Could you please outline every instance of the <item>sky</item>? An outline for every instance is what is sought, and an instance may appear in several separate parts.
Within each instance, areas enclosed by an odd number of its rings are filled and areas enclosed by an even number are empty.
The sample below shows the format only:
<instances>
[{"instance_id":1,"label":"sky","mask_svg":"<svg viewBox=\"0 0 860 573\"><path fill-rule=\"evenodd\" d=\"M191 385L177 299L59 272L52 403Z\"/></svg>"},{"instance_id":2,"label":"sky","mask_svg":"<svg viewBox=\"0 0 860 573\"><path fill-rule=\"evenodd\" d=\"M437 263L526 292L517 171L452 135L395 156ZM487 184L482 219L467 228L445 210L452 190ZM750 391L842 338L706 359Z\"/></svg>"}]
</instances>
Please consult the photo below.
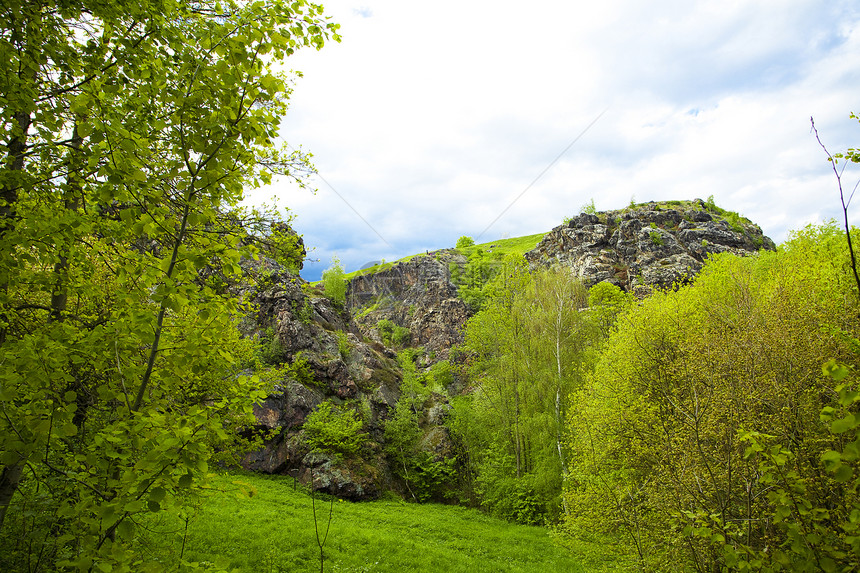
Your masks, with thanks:
<instances>
[{"instance_id":1,"label":"sky","mask_svg":"<svg viewBox=\"0 0 860 573\"><path fill-rule=\"evenodd\" d=\"M294 82L290 108L281 125L281 136L290 147L312 153L317 173L309 182L316 194L285 178L247 193L250 204L273 203L288 209L310 252L301 276L313 282L336 256L348 273L369 263L454 246L459 236L471 236L479 243L549 231L593 200L597 210L621 209L633 201L708 198L751 219L779 244L791 230L842 215L836 179L810 127L810 116L831 153L860 145L860 124L849 115L860 110L860 2L841 0L676 1L672 0L532 0L523 3L504 0L328 0L324 12L341 25L342 42L300 51L286 61L286 69L303 72ZM860 166L849 166L842 177L848 191L860 180ZM848 212L856 220L860 213L853 203Z\"/></svg>"}]
</instances>

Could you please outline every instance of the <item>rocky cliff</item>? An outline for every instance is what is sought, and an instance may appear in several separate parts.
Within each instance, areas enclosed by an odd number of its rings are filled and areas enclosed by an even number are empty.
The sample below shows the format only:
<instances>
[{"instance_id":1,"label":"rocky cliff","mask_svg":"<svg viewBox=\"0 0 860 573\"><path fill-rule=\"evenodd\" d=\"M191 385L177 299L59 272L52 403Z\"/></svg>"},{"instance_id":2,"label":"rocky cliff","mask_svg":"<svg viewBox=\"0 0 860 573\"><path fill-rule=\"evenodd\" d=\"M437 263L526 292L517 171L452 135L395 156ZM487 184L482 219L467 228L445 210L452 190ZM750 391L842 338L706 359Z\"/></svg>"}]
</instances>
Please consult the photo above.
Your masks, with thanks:
<instances>
[{"instance_id":1,"label":"rocky cliff","mask_svg":"<svg viewBox=\"0 0 860 573\"><path fill-rule=\"evenodd\" d=\"M418 348L411 383L424 386L420 403L413 403L421 428L420 448L432 463L445 461L451 450L450 437L443 422L449 407L446 400L462 387L449 364L442 364L452 346L462 341L462 329L475 310L463 300L462 277L468 276L473 293L492 273L474 272L480 262L496 262L501 250L494 245L485 252L473 246L469 258L454 248L424 254L353 278L348 287L345 308L340 308L296 275L263 260L245 270L257 277L256 286L243 294L256 305L256 312L242 328L247 336L259 339L265 364L257 366L273 379L271 395L255 408L256 426L248 431L264 438L262 447L247 456L243 466L256 471L293 475L316 489L347 499L366 499L399 485L385 453L384 427L400 399L403 371L396 359L395 349ZM644 296L653 287L667 287L695 276L708 255L727 252L742 256L775 247L758 226L734 213L720 209L711 202L695 200L643 204L620 210L580 215L551 231L525 256L532 266L565 265L589 285L606 280ZM312 450L303 427L309 415L325 402L360 416L369 438L358 454L344 457Z\"/></svg>"},{"instance_id":2,"label":"rocky cliff","mask_svg":"<svg viewBox=\"0 0 860 573\"><path fill-rule=\"evenodd\" d=\"M409 331L408 346L421 346L440 357L445 357L451 346L462 341L462 329L471 313L470 307L457 295L457 286L453 284L450 270L452 265L464 265L467 259L451 249L417 256L375 273L356 277L351 280L347 292L347 306L364 334L373 340L382 343L382 337L377 328L380 320L387 320Z\"/></svg>"},{"instance_id":3,"label":"rocky cliff","mask_svg":"<svg viewBox=\"0 0 860 573\"><path fill-rule=\"evenodd\" d=\"M532 267L560 264L568 267L588 285L607 280L626 290L647 293L653 287L668 288L678 282L688 282L699 272L706 258L712 254L728 252L743 257L762 249L775 250L774 242L763 234L759 226L733 212L726 211L708 202L699 199L692 201L650 202L625 209L580 215L549 232L535 249L525 254Z\"/></svg>"},{"instance_id":4,"label":"rocky cliff","mask_svg":"<svg viewBox=\"0 0 860 573\"><path fill-rule=\"evenodd\" d=\"M245 335L260 340L263 363L257 364L259 374L272 378L272 389L268 397L254 408L256 424L249 432L263 437L263 446L245 458L242 466L255 471L294 475L305 483L313 483L315 489L347 499L371 498L390 486L386 465L379 451L383 423L399 398L400 372L393 352L379 344L362 340L360 330L349 314L315 291L302 279L279 267L270 265L265 279L244 296L256 306L256 312L242 326ZM361 412L369 435L368 446L361 460L341 461L333 456L312 451L303 433L303 427L308 415L326 400L343 408Z\"/></svg>"}]
</instances>

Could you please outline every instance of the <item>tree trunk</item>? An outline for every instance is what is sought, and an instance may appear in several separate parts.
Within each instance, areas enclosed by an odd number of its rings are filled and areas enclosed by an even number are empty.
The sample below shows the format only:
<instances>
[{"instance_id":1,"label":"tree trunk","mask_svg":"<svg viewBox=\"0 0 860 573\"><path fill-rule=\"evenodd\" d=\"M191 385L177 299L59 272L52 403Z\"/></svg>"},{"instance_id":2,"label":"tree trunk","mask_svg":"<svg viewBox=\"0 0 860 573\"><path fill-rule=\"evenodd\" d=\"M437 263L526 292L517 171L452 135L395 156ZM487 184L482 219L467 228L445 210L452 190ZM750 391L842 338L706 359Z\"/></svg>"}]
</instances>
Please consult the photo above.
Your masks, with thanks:
<instances>
[{"instance_id":1,"label":"tree trunk","mask_svg":"<svg viewBox=\"0 0 860 573\"><path fill-rule=\"evenodd\" d=\"M23 468L23 463L20 462L15 464L4 467L0 476L0 532L2 530L6 512L21 480Z\"/></svg>"}]
</instances>

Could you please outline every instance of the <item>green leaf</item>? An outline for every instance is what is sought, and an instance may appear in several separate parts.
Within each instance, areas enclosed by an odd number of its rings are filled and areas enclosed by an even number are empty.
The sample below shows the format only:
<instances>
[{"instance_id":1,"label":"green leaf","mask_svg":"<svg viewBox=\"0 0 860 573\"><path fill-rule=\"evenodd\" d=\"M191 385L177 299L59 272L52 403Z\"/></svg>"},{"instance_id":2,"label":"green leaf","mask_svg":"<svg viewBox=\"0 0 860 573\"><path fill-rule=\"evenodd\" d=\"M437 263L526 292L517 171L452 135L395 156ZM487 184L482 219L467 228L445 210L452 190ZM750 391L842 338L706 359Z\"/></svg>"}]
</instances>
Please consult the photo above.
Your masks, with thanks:
<instances>
[{"instance_id":1,"label":"green leaf","mask_svg":"<svg viewBox=\"0 0 860 573\"><path fill-rule=\"evenodd\" d=\"M837 468L834 475L834 479L839 482L846 482L850 480L853 476L853 470L850 465L846 464L840 464Z\"/></svg>"},{"instance_id":2,"label":"green leaf","mask_svg":"<svg viewBox=\"0 0 860 573\"><path fill-rule=\"evenodd\" d=\"M848 414L843 418L835 420L831 424L831 430L833 433L840 434L844 433L849 430L855 428L857 425L854 414Z\"/></svg>"},{"instance_id":3,"label":"green leaf","mask_svg":"<svg viewBox=\"0 0 860 573\"><path fill-rule=\"evenodd\" d=\"M179 478L178 485L181 489L182 488L188 489L187 488L191 487L193 480L193 474L189 472Z\"/></svg>"},{"instance_id":4,"label":"green leaf","mask_svg":"<svg viewBox=\"0 0 860 573\"><path fill-rule=\"evenodd\" d=\"M823 365L822 370L824 375L829 377L838 382L844 379L848 375L849 371L846 366L838 363L832 359Z\"/></svg>"}]
</instances>

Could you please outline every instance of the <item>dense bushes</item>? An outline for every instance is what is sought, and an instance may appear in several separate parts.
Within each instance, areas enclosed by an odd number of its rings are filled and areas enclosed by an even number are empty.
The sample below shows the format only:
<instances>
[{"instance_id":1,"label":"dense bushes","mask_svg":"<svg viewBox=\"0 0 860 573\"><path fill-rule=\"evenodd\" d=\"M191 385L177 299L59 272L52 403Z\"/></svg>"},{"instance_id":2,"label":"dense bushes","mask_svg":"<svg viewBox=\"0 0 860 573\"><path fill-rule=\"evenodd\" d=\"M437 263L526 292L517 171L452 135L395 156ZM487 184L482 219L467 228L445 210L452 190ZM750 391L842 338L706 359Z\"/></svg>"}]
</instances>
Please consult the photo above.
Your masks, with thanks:
<instances>
[{"instance_id":1,"label":"dense bushes","mask_svg":"<svg viewBox=\"0 0 860 573\"><path fill-rule=\"evenodd\" d=\"M367 440L367 434L361 431L364 423L360 417L354 410L337 408L330 402L323 402L308 416L303 426L306 441L313 449L336 455L352 455L357 454Z\"/></svg>"},{"instance_id":2,"label":"dense bushes","mask_svg":"<svg viewBox=\"0 0 860 573\"><path fill-rule=\"evenodd\" d=\"M834 226L799 231L779 251L746 258L723 256L710 260L694 283L675 292L657 293L622 315L585 386L573 394L569 421L570 471L565 493L570 512L565 523L574 531L597 529L623 532L638 552L644 569L676 570L683 566L702 571L734 566L738 552L774 557L776 548L792 543L778 496L780 479L787 499L802 494L812 509L833 506L843 499L819 461L825 452L839 450L839 440L820 419L822 409L839 406L830 379L822 375L821 366L829 357L851 363L855 354L849 339L857 333L857 296L846 270L847 259L844 238ZM787 557L789 570L806 560Z\"/></svg>"},{"instance_id":3,"label":"dense bushes","mask_svg":"<svg viewBox=\"0 0 860 573\"><path fill-rule=\"evenodd\" d=\"M377 322L376 328L383 343L388 346L400 347L409 341L411 334L409 329L398 325L387 319L382 319Z\"/></svg>"},{"instance_id":4,"label":"dense bushes","mask_svg":"<svg viewBox=\"0 0 860 573\"><path fill-rule=\"evenodd\" d=\"M407 492L415 501L440 500L448 496L454 472L454 458L440 459L421 445L422 431L419 425L419 418L425 414L425 404L433 390L442 391L442 386L450 381L450 366L447 361L441 361L425 373L419 373L415 367L413 351L407 350L398 354L398 360L403 370L403 377L400 388L401 394L393 414L386 422L384 428L385 452L393 472L406 488Z\"/></svg>"},{"instance_id":5,"label":"dense bushes","mask_svg":"<svg viewBox=\"0 0 860 573\"><path fill-rule=\"evenodd\" d=\"M581 312L586 303L586 289L569 272L559 269L530 274L524 260L509 259L482 291L488 296L485 307L470 320L466 329L463 350L467 356L471 394L456 402L452 427L467 449L474 478L474 492L482 504L495 515L526 523L534 523L557 519L561 511L561 488L566 466L566 453L562 438L567 407L567 396L580 385L583 368L596 333L596 323L588 313Z\"/></svg>"}]
</instances>

